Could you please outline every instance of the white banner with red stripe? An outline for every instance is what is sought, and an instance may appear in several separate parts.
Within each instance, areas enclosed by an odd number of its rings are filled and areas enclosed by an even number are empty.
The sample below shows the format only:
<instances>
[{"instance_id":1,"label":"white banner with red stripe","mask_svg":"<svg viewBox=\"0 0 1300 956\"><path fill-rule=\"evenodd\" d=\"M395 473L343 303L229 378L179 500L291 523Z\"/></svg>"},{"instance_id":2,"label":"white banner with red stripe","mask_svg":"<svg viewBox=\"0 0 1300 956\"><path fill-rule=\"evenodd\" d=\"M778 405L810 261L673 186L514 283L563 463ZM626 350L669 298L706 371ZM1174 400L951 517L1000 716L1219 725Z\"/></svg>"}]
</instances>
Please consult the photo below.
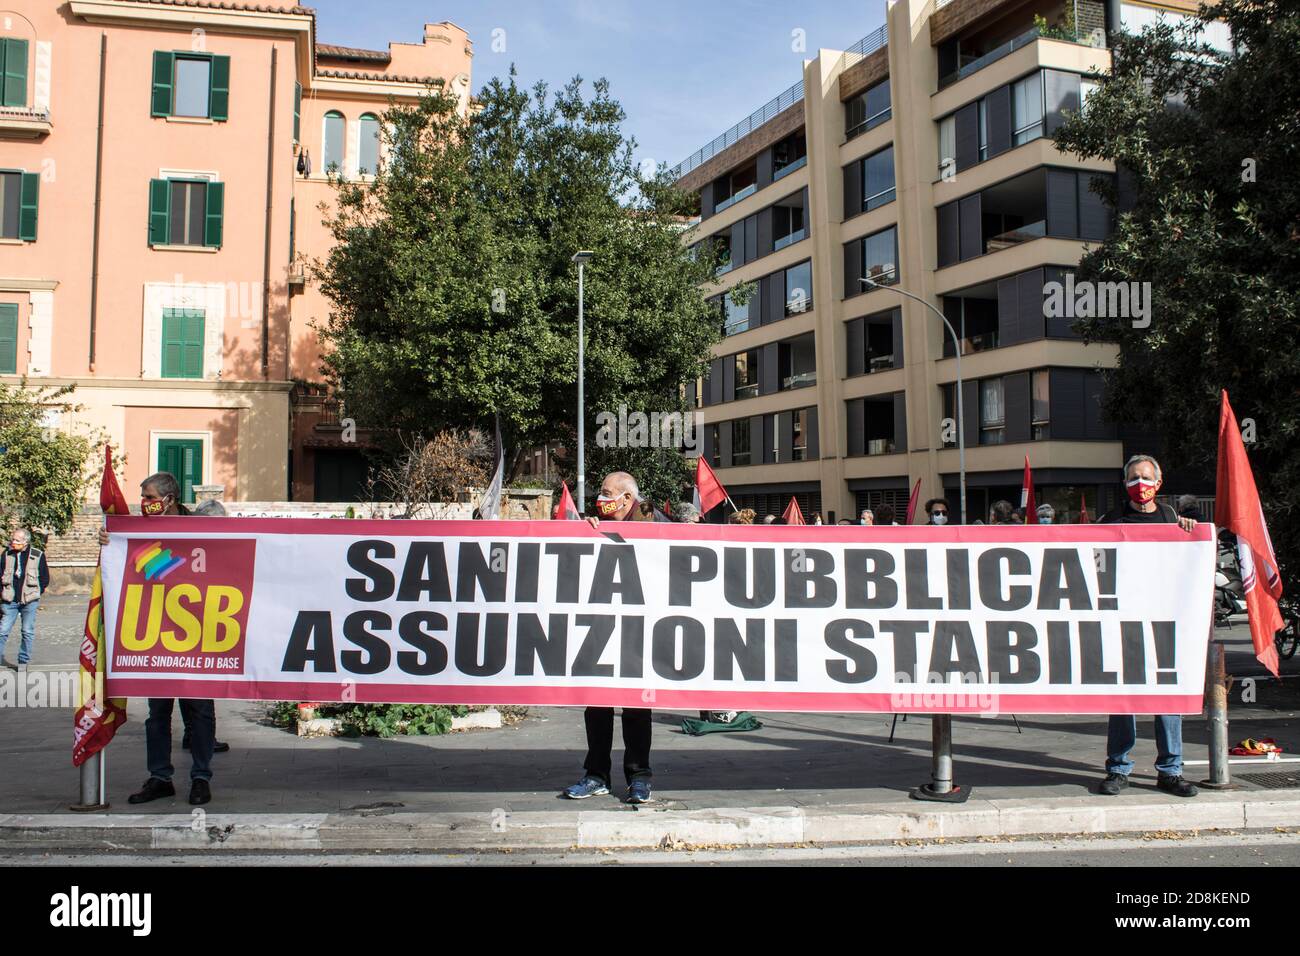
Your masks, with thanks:
<instances>
[{"instance_id":1,"label":"white banner with red stripe","mask_svg":"<svg viewBox=\"0 0 1300 956\"><path fill-rule=\"evenodd\" d=\"M1200 711L1211 619L1215 549L1211 524L1187 534L1176 525L948 526L763 526L561 521L441 521L111 517L103 565L109 696L273 700L624 706L699 709L945 713L1192 713Z\"/></svg>"}]
</instances>

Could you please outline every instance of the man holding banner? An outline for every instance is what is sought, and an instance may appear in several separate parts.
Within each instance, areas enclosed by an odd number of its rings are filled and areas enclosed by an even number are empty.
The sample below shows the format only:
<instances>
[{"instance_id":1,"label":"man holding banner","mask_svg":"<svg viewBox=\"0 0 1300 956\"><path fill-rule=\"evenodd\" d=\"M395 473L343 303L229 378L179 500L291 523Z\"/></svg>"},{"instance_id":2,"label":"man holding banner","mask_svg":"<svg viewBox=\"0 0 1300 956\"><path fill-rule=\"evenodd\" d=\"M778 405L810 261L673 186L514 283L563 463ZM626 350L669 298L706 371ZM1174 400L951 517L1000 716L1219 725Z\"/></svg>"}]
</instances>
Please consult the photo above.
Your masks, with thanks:
<instances>
[{"instance_id":1,"label":"man holding banner","mask_svg":"<svg viewBox=\"0 0 1300 956\"><path fill-rule=\"evenodd\" d=\"M1100 517L1100 523L1151 524L1176 523L1190 533L1198 523L1193 519L1178 516L1170 506L1154 501L1163 481L1159 464L1151 456L1135 455L1125 464L1124 473L1128 501L1118 510ZM1178 715L1158 715L1154 717L1157 748L1157 787L1180 798L1197 796L1198 789L1182 777L1182 718ZM1134 764L1129 755L1136 743L1136 715L1127 714L1109 716L1106 765L1107 775L1100 784L1099 793L1106 795L1117 795L1127 786Z\"/></svg>"},{"instance_id":2,"label":"man holding banner","mask_svg":"<svg viewBox=\"0 0 1300 956\"><path fill-rule=\"evenodd\" d=\"M564 796L569 799L582 799L610 793L613 733L613 707L589 707L584 712L588 750L584 764L585 774L579 782L565 789ZM622 707L622 729L624 745L624 769L627 782L627 802L634 805L650 802L652 773L649 762L652 733L650 709ZM604 478L595 504L600 516L590 518L591 525L598 528L601 518L610 521L632 521L639 501L639 489L633 476L625 472L613 472Z\"/></svg>"}]
</instances>

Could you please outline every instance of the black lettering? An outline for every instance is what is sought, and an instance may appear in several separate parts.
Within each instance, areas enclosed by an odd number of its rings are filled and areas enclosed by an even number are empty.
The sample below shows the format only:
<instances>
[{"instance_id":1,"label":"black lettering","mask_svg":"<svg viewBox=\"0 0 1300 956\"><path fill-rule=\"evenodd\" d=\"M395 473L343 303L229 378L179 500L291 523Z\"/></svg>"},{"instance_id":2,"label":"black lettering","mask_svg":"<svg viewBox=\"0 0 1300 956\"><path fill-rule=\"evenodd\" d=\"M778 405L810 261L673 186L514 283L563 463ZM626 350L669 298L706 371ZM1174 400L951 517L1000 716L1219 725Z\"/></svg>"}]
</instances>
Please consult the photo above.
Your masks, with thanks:
<instances>
[{"instance_id":1,"label":"black lettering","mask_svg":"<svg viewBox=\"0 0 1300 956\"><path fill-rule=\"evenodd\" d=\"M639 678L643 676L644 668L644 618L640 616L620 616L621 623L620 636L620 659L619 676L623 678Z\"/></svg>"},{"instance_id":2,"label":"black lettering","mask_svg":"<svg viewBox=\"0 0 1300 956\"><path fill-rule=\"evenodd\" d=\"M929 671L929 679L942 678L945 682L949 675L956 674L960 677L967 675L978 675L982 673L978 653L969 623L963 620L935 621Z\"/></svg>"},{"instance_id":3,"label":"black lettering","mask_svg":"<svg viewBox=\"0 0 1300 956\"><path fill-rule=\"evenodd\" d=\"M774 622L775 664L775 681L798 681L798 639L796 619L778 619Z\"/></svg>"},{"instance_id":4,"label":"black lettering","mask_svg":"<svg viewBox=\"0 0 1300 956\"><path fill-rule=\"evenodd\" d=\"M790 608L825 608L834 606L837 598L837 586L832 574L834 567L833 558L829 552L819 549L800 548L784 550L785 572L785 607Z\"/></svg>"},{"instance_id":5,"label":"black lettering","mask_svg":"<svg viewBox=\"0 0 1300 956\"><path fill-rule=\"evenodd\" d=\"M928 565L928 552L924 549L905 549L906 605L908 609L940 609L943 605L942 599L929 593Z\"/></svg>"},{"instance_id":6,"label":"black lettering","mask_svg":"<svg viewBox=\"0 0 1300 956\"><path fill-rule=\"evenodd\" d=\"M717 576L718 564L716 552L711 548L696 546L669 546L669 606L692 606L692 589L694 584L712 580Z\"/></svg>"},{"instance_id":7,"label":"black lettering","mask_svg":"<svg viewBox=\"0 0 1300 956\"><path fill-rule=\"evenodd\" d=\"M746 634L742 639L736 620L731 618L716 618L714 624L714 680L733 680L733 664L738 664L743 680L752 681L763 681L765 677L766 643L765 621L761 619L746 619L745 624ZM773 584L775 570L773 562Z\"/></svg>"},{"instance_id":8,"label":"black lettering","mask_svg":"<svg viewBox=\"0 0 1300 956\"><path fill-rule=\"evenodd\" d=\"M586 636L580 646L572 667L572 677L609 677L614 675L614 666L598 663L613 632L616 620L614 615L600 615L580 614L575 617L576 626L587 628Z\"/></svg>"},{"instance_id":9,"label":"black lettering","mask_svg":"<svg viewBox=\"0 0 1300 956\"><path fill-rule=\"evenodd\" d=\"M518 558L515 573L515 601L519 603L535 603L538 598L538 581L541 545L535 541L516 544Z\"/></svg>"},{"instance_id":10,"label":"black lettering","mask_svg":"<svg viewBox=\"0 0 1300 956\"><path fill-rule=\"evenodd\" d=\"M391 649L385 639L367 630L367 626L383 630L392 630L392 619L388 614L377 611L357 611L348 615L343 621L343 637L363 650L342 650L339 656L343 668L351 673L367 675L380 673L387 669L391 661Z\"/></svg>"},{"instance_id":11,"label":"black lettering","mask_svg":"<svg viewBox=\"0 0 1300 956\"><path fill-rule=\"evenodd\" d=\"M1064 621L1051 621L1047 623L1048 641L1049 684L1069 684L1073 682L1072 648L1069 623Z\"/></svg>"},{"instance_id":12,"label":"black lettering","mask_svg":"<svg viewBox=\"0 0 1300 956\"><path fill-rule=\"evenodd\" d=\"M705 662L706 638L704 625L694 618L682 616L663 617L655 623L652 635L652 666L657 675L666 679L678 681L690 680L702 674ZM681 636L681 655L682 663L680 669L675 666L679 632Z\"/></svg>"},{"instance_id":13,"label":"black lettering","mask_svg":"<svg viewBox=\"0 0 1300 956\"><path fill-rule=\"evenodd\" d=\"M1122 674L1124 684L1144 684L1146 680L1146 663L1144 627L1142 621L1121 621Z\"/></svg>"},{"instance_id":14,"label":"black lettering","mask_svg":"<svg viewBox=\"0 0 1300 956\"><path fill-rule=\"evenodd\" d=\"M460 672L469 676L484 677L496 675L503 670L507 658L508 628L509 614L498 612L487 613L482 644L482 651L480 655L480 633L479 620L481 615L477 612L465 612L457 614L455 644L455 665Z\"/></svg>"},{"instance_id":15,"label":"black lettering","mask_svg":"<svg viewBox=\"0 0 1300 956\"><path fill-rule=\"evenodd\" d=\"M429 676L440 673L445 669L448 659L447 648L442 641L433 636L432 631L447 632L447 619L443 614L431 611L414 611L403 616L399 622L399 637L416 650L399 650L396 655L397 667L405 673L417 676Z\"/></svg>"},{"instance_id":16,"label":"black lettering","mask_svg":"<svg viewBox=\"0 0 1300 956\"><path fill-rule=\"evenodd\" d=\"M917 640L920 634L928 630L927 624L923 622L891 620L878 622L878 631L893 635L894 672L900 682L921 683L917 670Z\"/></svg>"},{"instance_id":17,"label":"black lettering","mask_svg":"<svg viewBox=\"0 0 1300 956\"><path fill-rule=\"evenodd\" d=\"M557 556L556 583L556 601L563 603L579 603L579 581L581 560L583 556L592 554L596 548L592 543L546 543L545 554Z\"/></svg>"},{"instance_id":18,"label":"black lettering","mask_svg":"<svg viewBox=\"0 0 1300 956\"><path fill-rule=\"evenodd\" d=\"M1059 610L1063 599L1070 610L1092 610L1092 604L1083 567L1077 550L1072 548L1046 548L1044 552L1037 606L1040 610L1048 609ZM1060 582L1064 573L1065 583Z\"/></svg>"},{"instance_id":19,"label":"black lettering","mask_svg":"<svg viewBox=\"0 0 1300 956\"><path fill-rule=\"evenodd\" d=\"M1103 670L1103 646L1100 621L1081 621L1079 625L1079 633L1081 682L1086 685L1109 685L1118 683L1118 676L1116 672Z\"/></svg>"},{"instance_id":20,"label":"black lettering","mask_svg":"<svg viewBox=\"0 0 1300 956\"><path fill-rule=\"evenodd\" d=\"M986 628L989 676L990 683L1025 684L1037 682L1041 671L1040 656L1033 651L1039 641L1034 627L1025 621L989 621Z\"/></svg>"},{"instance_id":21,"label":"black lettering","mask_svg":"<svg viewBox=\"0 0 1300 956\"><path fill-rule=\"evenodd\" d=\"M845 607L853 609L884 609L896 607L898 601L898 586L891 576L895 572L896 562L891 552L878 549L846 549L844 553Z\"/></svg>"},{"instance_id":22,"label":"black lettering","mask_svg":"<svg viewBox=\"0 0 1300 956\"><path fill-rule=\"evenodd\" d=\"M839 619L828 624L824 635L825 643L830 650L843 655L847 660L833 659L826 661L826 670L829 677L840 683L863 683L875 677L877 672L877 662L873 652L855 641L875 638L871 625L866 621L850 619Z\"/></svg>"},{"instance_id":23,"label":"black lettering","mask_svg":"<svg viewBox=\"0 0 1300 956\"><path fill-rule=\"evenodd\" d=\"M1014 611L1027 607L1032 598L1032 588L1028 585L1009 585L1007 598L1002 596L1002 561L1008 564L1008 575L1028 575L1031 569L1031 561L1024 552L1011 548L994 548L981 553L978 562L978 581L981 601L985 607L993 610Z\"/></svg>"},{"instance_id":24,"label":"black lettering","mask_svg":"<svg viewBox=\"0 0 1300 956\"><path fill-rule=\"evenodd\" d=\"M336 665L332 631L332 617L329 611L300 611L295 620L286 648L281 670L285 672L305 672L307 663L311 663L313 673L336 673Z\"/></svg>"},{"instance_id":25,"label":"black lettering","mask_svg":"<svg viewBox=\"0 0 1300 956\"><path fill-rule=\"evenodd\" d=\"M774 548L737 548L729 547L724 549L724 567L723 572L724 596L727 603L735 608L754 609L765 607L774 601L776 585L775 576L776 552ZM753 574L753 589L751 595L747 577L746 551L752 556Z\"/></svg>"},{"instance_id":26,"label":"black lettering","mask_svg":"<svg viewBox=\"0 0 1300 956\"><path fill-rule=\"evenodd\" d=\"M549 627L544 630L538 614L520 614L517 618L516 657L515 675L530 676L535 673L535 663L540 662L545 676L564 676L567 660L567 632L568 616L564 614L549 614Z\"/></svg>"},{"instance_id":27,"label":"black lettering","mask_svg":"<svg viewBox=\"0 0 1300 956\"><path fill-rule=\"evenodd\" d=\"M445 550L442 542L413 541L410 546L404 565L397 600L402 601L416 601L421 599L421 594L426 594L429 602L451 602Z\"/></svg>"},{"instance_id":28,"label":"black lettering","mask_svg":"<svg viewBox=\"0 0 1300 956\"><path fill-rule=\"evenodd\" d=\"M461 542L458 555L456 599L460 602L472 603L477 601L477 594L480 589L484 600L490 602L506 602L507 596L508 543L502 542L491 542L486 555L478 542ZM491 567L499 556L500 569Z\"/></svg>"},{"instance_id":29,"label":"black lettering","mask_svg":"<svg viewBox=\"0 0 1300 956\"><path fill-rule=\"evenodd\" d=\"M348 596L354 600L364 602L379 602L391 597L395 588L395 579L391 570L371 559L372 553L376 558L390 559L396 556L393 543L383 540L361 540L349 546L347 556L348 566L366 576L362 578L348 578L345 582L345 590Z\"/></svg>"},{"instance_id":30,"label":"black lettering","mask_svg":"<svg viewBox=\"0 0 1300 956\"><path fill-rule=\"evenodd\" d=\"M614 592L618 593L622 604L645 605L636 558L635 546L627 544L605 544L599 549L589 597L589 604L612 604Z\"/></svg>"},{"instance_id":31,"label":"black lettering","mask_svg":"<svg viewBox=\"0 0 1300 956\"><path fill-rule=\"evenodd\" d=\"M968 550L948 549L946 553L946 565L948 585L948 608L952 610L969 610L971 606L971 592L969 554Z\"/></svg>"}]
</instances>

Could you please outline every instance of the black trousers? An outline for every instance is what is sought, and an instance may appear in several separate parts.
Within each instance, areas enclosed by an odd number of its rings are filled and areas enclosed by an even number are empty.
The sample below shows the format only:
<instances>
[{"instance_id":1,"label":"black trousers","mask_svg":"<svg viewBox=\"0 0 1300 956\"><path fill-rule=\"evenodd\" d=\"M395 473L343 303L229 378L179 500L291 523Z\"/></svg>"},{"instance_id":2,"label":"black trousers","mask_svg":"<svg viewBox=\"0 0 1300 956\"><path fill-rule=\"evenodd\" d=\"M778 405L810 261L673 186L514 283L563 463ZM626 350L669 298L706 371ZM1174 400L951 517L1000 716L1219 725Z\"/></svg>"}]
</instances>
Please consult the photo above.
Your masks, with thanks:
<instances>
[{"instance_id":1,"label":"black trousers","mask_svg":"<svg viewBox=\"0 0 1300 956\"><path fill-rule=\"evenodd\" d=\"M651 779L652 773L649 762L652 734L651 713L650 709L622 708L622 731L624 746L624 771L628 784L635 778ZM611 781L614 709L602 707L587 707L584 714L588 748L584 766L588 774L602 778L608 785Z\"/></svg>"}]
</instances>

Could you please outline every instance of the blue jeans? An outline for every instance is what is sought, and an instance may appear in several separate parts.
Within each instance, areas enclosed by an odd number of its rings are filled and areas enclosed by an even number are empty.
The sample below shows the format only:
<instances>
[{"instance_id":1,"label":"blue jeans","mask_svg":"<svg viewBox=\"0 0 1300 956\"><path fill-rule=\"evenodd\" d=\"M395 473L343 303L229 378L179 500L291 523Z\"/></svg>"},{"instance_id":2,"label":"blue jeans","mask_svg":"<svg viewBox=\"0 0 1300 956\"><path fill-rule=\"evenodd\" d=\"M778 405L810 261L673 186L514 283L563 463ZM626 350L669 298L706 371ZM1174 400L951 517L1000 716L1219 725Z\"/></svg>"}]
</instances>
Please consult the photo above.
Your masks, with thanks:
<instances>
[{"instance_id":1,"label":"blue jeans","mask_svg":"<svg viewBox=\"0 0 1300 956\"><path fill-rule=\"evenodd\" d=\"M1136 742L1137 734L1137 718L1133 715L1113 715L1109 717L1106 768L1107 772L1128 775L1133 771L1134 764L1129 755ZM1156 769L1162 774L1177 776L1182 774L1182 717L1178 715L1166 716L1154 716L1157 751Z\"/></svg>"},{"instance_id":2,"label":"blue jeans","mask_svg":"<svg viewBox=\"0 0 1300 956\"><path fill-rule=\"evenodd\" d=\"M30 662L34 639L34 626L39 603L39 599L23 603L11 602L0 605L0 658L2 658L6 643L16 620L21 616L21 640L17 660L17 664L26 664Z\"/></svg>"},{"instance_id":3,"label":"blue jeans","mask_svg":"<svg viewBox=\"0 0 1300 956\"><path fill-rule=\"evenodd\" d=\"M211 764L215 739L215 706L213 700L181 699L180 704L183 723L191 738L191 779L210 781L212 777ZM149 698L149 714L145 724L148 769L151 777L170 782L174 771L171 759L173 699Z\"/></svg>"}]
</instances>

